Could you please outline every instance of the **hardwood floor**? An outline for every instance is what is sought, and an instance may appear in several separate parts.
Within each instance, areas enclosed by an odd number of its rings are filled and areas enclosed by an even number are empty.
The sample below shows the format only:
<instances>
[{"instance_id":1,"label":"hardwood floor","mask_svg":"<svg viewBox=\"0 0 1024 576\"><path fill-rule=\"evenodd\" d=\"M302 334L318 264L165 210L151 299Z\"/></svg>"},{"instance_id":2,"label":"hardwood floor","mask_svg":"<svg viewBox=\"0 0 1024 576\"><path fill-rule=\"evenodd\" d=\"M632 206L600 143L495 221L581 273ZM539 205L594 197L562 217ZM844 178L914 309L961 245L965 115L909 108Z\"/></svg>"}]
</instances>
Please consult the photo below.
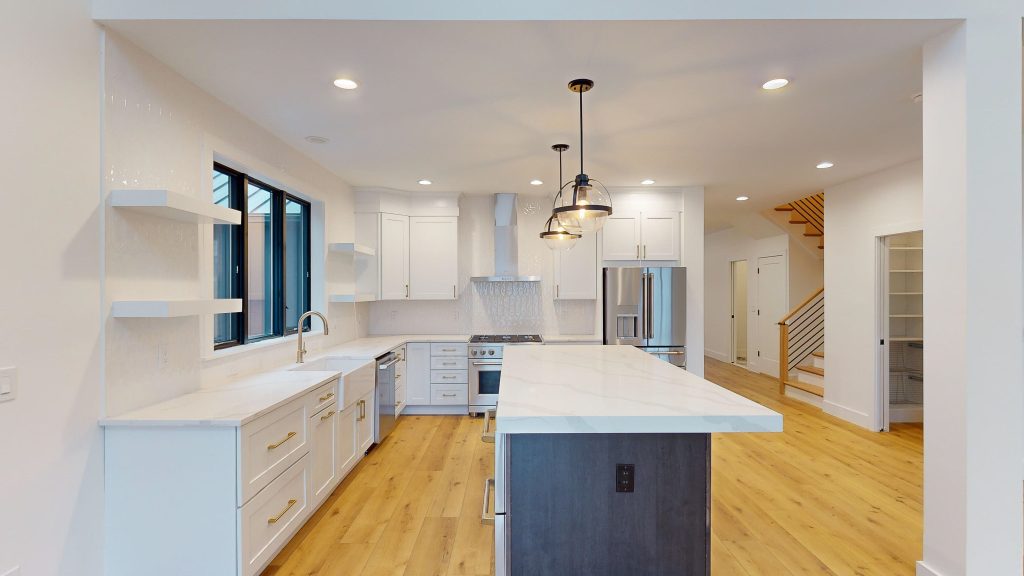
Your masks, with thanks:
<instances>
[{"instance_id":1,"label":"hardwood floor","mask_svg":"<svg viewBox=\"0 0 1024 576\"><path fill-rule=\"evenodd\" d=\"M785 432L778 434L719 434L712 439L712 567L715 575L755 576L796 574L897 576L914 574L914 562L921 557L922 511L922 428L918 425L895 426L892 433L871 433L822 413L819 409L777 394L777 381L707 358L706 373L708 379L784 414ZM365 458L263 573L267 576L370 576L383 575L486 576L493 573L493 529L479 524L484 482L493 468L493 445L480 442L481 420L465 417L405 416L387 441Z\"/></svg>"}]
</instances>

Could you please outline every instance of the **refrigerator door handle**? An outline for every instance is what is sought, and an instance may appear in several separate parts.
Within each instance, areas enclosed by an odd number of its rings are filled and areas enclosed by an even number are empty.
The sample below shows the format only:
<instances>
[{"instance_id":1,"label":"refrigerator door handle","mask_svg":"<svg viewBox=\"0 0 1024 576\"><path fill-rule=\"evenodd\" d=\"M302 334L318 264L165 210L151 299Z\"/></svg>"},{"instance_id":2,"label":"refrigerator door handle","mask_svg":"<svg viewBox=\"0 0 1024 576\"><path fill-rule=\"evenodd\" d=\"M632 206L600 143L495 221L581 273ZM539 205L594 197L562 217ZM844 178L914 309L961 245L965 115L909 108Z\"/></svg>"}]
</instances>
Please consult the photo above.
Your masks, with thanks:
<instances>
[{"instance_id":1,"label":"refrigerator door handle","mask_svg":"<svg viewBox=\"0 0 1024 576\"><path fill-rule=\"evenodd\" d=\"M649 339L653 338L653 324L652 319L653 297L653 273L647 274L646 291L646 296L647 304L645 316L646 321L646 325L645 329L646 333L645 338Z\"/></svg>"}]
</instances>

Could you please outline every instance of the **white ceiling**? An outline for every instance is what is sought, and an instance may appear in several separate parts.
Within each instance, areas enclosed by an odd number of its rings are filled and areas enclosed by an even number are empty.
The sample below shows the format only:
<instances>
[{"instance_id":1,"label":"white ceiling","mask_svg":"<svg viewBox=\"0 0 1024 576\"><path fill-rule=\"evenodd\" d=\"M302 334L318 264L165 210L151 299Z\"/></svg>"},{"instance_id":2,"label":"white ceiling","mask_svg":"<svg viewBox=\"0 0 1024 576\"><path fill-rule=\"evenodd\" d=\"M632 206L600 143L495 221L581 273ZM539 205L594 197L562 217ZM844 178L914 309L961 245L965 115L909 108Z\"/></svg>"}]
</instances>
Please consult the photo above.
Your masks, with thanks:
<instances>
[{"instance_id":1,"label":"white ceiling","mask_svg":"<svg viewBox=\"0 0 1024 576\"><path fill-rule=\"evenodd\" d=\"M949 24L917 21L523 22L214 21L123 21L109 25L211 93L324 164L353 185L417 190L419 178L433 179L431 190L473 193L554 191L558 160L550 145L561 141L572 145L566 156L566 179L578 171L577 96L565 88L569 79L591 77L597 86L584 96L586 171L609 186L632 186L649 177L661 185L706 185L708 228L723 228L733 215L760 210L921 155L921 109L910 98L921 88L920 45ZM789 87L776 92L761 91L761 82L779 76L793 79ZM337 90L331 82L342 75L361 83L356 91ZM329 144L315 145L304 141L309 134L330 138ZM827 159L837 163L832 170L817 170L814 164ZM546 182L540 189L528 184L534 177ZM736 203L738 194L752 197L748 203Z\"/></svg>"}]
</instances>

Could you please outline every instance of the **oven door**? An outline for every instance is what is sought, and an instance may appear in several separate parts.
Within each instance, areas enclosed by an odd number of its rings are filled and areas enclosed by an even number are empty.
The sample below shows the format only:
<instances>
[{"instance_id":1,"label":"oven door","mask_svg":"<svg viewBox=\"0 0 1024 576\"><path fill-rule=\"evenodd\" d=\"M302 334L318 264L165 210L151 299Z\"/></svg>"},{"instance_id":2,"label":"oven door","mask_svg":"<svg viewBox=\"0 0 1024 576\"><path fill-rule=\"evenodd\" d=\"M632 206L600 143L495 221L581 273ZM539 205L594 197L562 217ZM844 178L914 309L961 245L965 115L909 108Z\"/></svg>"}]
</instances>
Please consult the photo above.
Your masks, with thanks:
<instances>
[{"instance_id":1,"label":"oven door","mask_svg":"<svg viewBox=\"0 0 1024 576\"><path fill-rule=\"evenodd\" d=\"M501 359L489 360L478 360L474 359L470 361L469 380L469 412L480 412L488 408L496 407L499 392L501 368Z\"/></svg>"}]
</instances>

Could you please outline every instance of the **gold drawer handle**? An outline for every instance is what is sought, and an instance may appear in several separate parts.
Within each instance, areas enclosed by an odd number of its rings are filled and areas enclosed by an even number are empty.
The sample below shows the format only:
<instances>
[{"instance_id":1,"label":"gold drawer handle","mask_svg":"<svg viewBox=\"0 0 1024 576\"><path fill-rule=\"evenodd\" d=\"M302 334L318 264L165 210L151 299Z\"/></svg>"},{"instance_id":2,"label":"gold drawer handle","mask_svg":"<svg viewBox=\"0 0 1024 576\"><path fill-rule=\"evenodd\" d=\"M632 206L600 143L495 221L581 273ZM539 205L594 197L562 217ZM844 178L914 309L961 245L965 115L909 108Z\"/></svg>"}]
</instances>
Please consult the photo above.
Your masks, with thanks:
<instances>
[{"instance_id":1,"label":"gold drawer handle","mask_svg":"<svg viewBox=\"0 0 1024 576\"><path fill-rule=\"evenodd\" d=\"M454 393L442 393L442 397L455 397L458 396Z\"/></svg>"},{"instance_id":2,"label":"gold drawer handle","mask_svg":"<svg viewBox=\"0 0 1024 576\"><path fill-rule=\"evenodd\" d=\"M333 393L329 393L325 396L319 398L319 402L324 402L334 397L334 393L332 392Z\"/></svg>"},{"instance_id":3,"label":"gold drawer handle","mask_svg":"<svg viewBox=\"0 0 1024 576\"><path fill-rule=\"evenodd\" d=\"M328 419L332 417L336 412L332 410L325 415L321 417L321 421L327 420Z\"/></svg>"},{"instance_id":4,"label":"gold drawer handle","mask_svg":"<svg viewBox=\"0 0 1024 576\"><path fill-rule=\"evenodd\" d=\"M268 519L267 522L269 524L275 524L297 503L297 499L290 499L286 507L276 516Z\"/></svg>"},{"instance_id":5,"label":"gold drawer handle","mask_svg":"<svg viewBox=\"0 0 1024 576\"><path fill-rule=\"evenodd\" d=\"M268 445L267 449L272 450L277 448L292 438L298 433L293 431L288 433L286 437L276 443Z\"/></svg>"}]
</instances>

